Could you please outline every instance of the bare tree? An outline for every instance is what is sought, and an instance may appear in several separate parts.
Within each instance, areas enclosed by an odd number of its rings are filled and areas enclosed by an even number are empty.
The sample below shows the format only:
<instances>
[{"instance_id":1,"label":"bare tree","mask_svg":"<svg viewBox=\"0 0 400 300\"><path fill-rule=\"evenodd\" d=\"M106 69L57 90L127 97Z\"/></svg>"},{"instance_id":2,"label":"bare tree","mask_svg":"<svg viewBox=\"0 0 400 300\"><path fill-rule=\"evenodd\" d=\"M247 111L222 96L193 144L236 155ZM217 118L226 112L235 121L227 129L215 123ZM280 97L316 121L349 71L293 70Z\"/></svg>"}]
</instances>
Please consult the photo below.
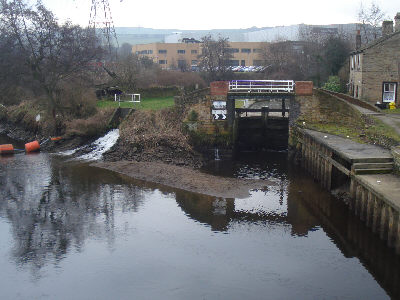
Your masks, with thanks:
<instances>
[{"instance_id":1,"label":"bare tree","mask_svg":"<svg viewBox=\"0 0 400 300\"><path fill-rule=\"evenodd\" d=\"M115 75L111 82L108 84L117 86L124 91L132 92L139 88L143 88L154 83L156 80L156 74L158 70L158 66L154 64L150 58L144 57L140 57L135 54L131 53L128 55L119 57L116 62L111 65L110 69Z\"/></svg>"},{"instance_id":2,"label":"bare tree","mask_svg":"<svg viewBox=\"0 0 400 300\"><path fill-rule=\"evenodd\" d=\"M210 81L226 79L230 72L229 68L230 60L233 56L230 50L230 46L227 38L218 37L218 40L215 40L209 35L205 36L201 39L202 43L202 52L199 56L199 67L207 73Z\"/></svg>"},{"instance_id":3,"label":"bare tree","mask_svg":"<svg viewBox=\"0 0 400 300\"><path fill-rule=\"evenodd\" d=\"M366 7L361 3L357 16L360 23L360 28L363 34L364 39L367 44L372 41L376 39L380 36L380 28L381 24L385 17L385 13L375 2L371 2L370 6Z\"/></svg>"},{"instance_id":4,"label":"bare tree","mask_svg":"<svg viewBox=\"0 0 400 300\"><path fill-rule=\"evenodd\" d=\"M40 1L31 9L23 0L0 0L0 42L13 43L13 52L9 53L14 63L19 65L18 70L41 93L45 96L48 106L54 117L57 111L62 112L61 105L61 96L66 80L81 78L86 81L89 77L90 63L99 59L103 52L96 36L94 30L84 29L68 22L62 25L58 24L56 19L52 13L44 7ZM15 59L15 53L20 57ZM0 67L4 69L4 65Z\"/></svg>"},{"instance_id":5,"label":"bare tree","mask_svg":"<svg viewBox=\"0 0 400 300\"><path fill-rule=\"evenodd\" d=\"M119 56L125 57L131 54L132 52L132 45L128 43L124 43L118 48L118 52Z\"/></svg>"}]
</instances>

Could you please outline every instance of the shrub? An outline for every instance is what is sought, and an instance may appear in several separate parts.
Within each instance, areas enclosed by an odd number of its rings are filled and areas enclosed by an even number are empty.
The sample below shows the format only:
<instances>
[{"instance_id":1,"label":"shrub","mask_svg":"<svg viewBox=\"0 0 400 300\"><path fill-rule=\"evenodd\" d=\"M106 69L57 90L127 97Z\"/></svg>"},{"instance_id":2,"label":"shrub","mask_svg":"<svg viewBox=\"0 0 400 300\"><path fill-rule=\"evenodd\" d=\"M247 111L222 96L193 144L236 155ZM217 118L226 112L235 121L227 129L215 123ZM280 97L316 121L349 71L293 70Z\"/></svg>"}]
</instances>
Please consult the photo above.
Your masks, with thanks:
<instances>
[{"instance_id":1,"label":"shrub","mask_svg":"<svg viewBox=\"0 0 400 300\"><path fill-rule=\"evenodd\" d=\"M323 89L324 89L335 92L342 92L342 90L340 82L340 78L337 76L329 76L328 81L324 84Z\"/></svg>"},{"instance_id":2,"label":"shrub","mask_svg":"<svg viewBox=\"0 0 400 300\"><path fill-rule=\"evenodd\" d=\"M191 110L189 114L188 119L190 121L197 121L198 119L199 114L194 110Z\"/></svg>"},{"instance_id":3,"label":"shrub","mask_svg":"<svg viewBox=\"0 0 400 300\"><path fill-rule=\"evenodd\" d=\"M85 84L75 80L64 83L60 92L60 104L62 111L68 114L74 118L84 118L92 115L96 113L96 98L95 91L87 86Z\"/></svg>"},{"instance_id":4,"label":"shrub","mask_svg":"<svg viewBox=\"0 0 400 300\"><path fill-rule=\"evenodd\" d=\"M120 127L120 133L121 139L138 146L142 149L151 149L161 146L170 148L175 150L180 149L190 150L191 148L188 142L188 137L181 131L181 117L177 111L173 108L167 108L159 111L136 111L123 121Z\"/></svg>"},{"instance_id":5,"label":"shrub","mask_svg":"<svg viewBox=\"0 0 400 300\"><path fill-rule=\"evenodd\" d=\"M91 137L99 136L108 130L108 123L111 116L114 110L115 109L109 108L105 108L101 109L98 109L96 113L89 118L81 119L74 119L66 123L66 136L72 136L76 135L80 136Z\"/></svg>"}]
</instances>

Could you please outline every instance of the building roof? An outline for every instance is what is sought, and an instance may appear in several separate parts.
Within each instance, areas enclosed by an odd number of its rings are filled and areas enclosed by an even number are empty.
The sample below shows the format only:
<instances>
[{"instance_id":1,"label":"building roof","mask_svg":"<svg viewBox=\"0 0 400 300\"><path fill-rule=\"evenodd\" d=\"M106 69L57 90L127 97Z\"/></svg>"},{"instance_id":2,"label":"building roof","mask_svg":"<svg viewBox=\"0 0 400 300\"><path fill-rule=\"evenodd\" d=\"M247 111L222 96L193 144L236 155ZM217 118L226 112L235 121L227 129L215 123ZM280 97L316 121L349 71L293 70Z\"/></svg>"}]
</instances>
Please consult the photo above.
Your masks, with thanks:
<instances>
[{"instance_id":1,"label":"building roof","mask_svg":"<svg viewBox=\"0 0 400 300\"><path fill-rule=\"evenodd\" d=\"M392 33L381 37L382 38L377 39L370 43L362 47L361 48L351 52L351 54L354 54L364 52L364 51L373 47L380 44L396 35L400 34L400 31L396 31Z\"/></svg>"}]
</instances>

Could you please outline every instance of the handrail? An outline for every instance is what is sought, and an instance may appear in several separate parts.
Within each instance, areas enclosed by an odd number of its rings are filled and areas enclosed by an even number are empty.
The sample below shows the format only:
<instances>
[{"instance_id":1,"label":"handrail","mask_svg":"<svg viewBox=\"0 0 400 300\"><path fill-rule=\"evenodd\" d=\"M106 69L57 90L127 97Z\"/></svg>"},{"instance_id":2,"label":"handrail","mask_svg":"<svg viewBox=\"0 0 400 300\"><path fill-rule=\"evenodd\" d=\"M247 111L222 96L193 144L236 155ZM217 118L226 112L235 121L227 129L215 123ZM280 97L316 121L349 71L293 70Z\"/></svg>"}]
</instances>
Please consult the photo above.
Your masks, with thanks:
<instances>
[{"instance_id":1,"label":"handrail","mask_svg":"<svg viewBox=\"0 0 400 300\"><path fill-rule=\"evenodd\" d=\"M295 84L293 80L234 80L229 82L229 91L240 91L255 92L286 93L290 93L294 92L294 86Z\"/></svg>"}]
</instances>

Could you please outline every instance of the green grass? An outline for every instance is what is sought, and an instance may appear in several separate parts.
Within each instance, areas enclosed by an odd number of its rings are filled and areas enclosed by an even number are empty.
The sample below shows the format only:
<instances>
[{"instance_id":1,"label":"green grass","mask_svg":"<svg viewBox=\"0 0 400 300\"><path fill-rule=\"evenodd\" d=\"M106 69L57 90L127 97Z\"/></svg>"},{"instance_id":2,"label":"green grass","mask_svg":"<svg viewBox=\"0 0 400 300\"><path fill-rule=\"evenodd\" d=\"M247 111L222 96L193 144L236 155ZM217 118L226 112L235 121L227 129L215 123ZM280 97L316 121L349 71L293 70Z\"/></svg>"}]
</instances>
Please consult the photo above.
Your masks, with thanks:
<instances>
[{"instance_id":1,"label":"green grass","mask_svg":"<svg viewBox=\"0 0 400 300\"><path fill-rule=\"evenodd\" d=\"M372 117L374 120L374 125L370 127L366 130L367 134L371 135L372 136L384 136L394 141L398 144L400 144L400 137L394 129L390 126L384 123L380 120L374 117Z\"/></svg>"},{"instance_id":2,"label":"green grass","mask_svg":"<svg viewBox=\"0 0 400 300\"><path fill-rule=\"evenodd\" d=\"M235 103L235 108L243 108L245 103L245 101L243 100L236 100Z\"/></svg>"},{"instance_id":3,"label":"green grass","mask_svg":"<svg viewBox=\"0 0 400 300\"><path fill-rule=\"evenodd\" d=\"M339 136L346 138L349 137L349 139L359 143L365 143L360 137L358 131L353 128L335 124L329 123L330 124L319 123L315 123L313 124L309 124L309 128L314 130L331 134Z\"/></svg>"},{"instance_id":4,"label":"green grass","mask_svg":"<svg viewBox=\"0 0 400 300\"><path fill-rule=\"evenodd\" d=\"M361 130L355 126L349 126L337 124L329 123L308 123L307 128L322 132L340 136L354 141L360 143L374 143L382 145L386 147L400 144L400 137L393 128L387 125L378 119L373 117L372 117L374 124L365 127Z\"/></svg>"},{"instance_id":5,"label":"green grass","mask_svg":"<svg viewBox=\"0 0 400 300\"><path fill-rule=\"evenodd\" d=\"M170 107L174 105L174 97L166 97L162 98L158 97L156 98L147 98L141 99L141 103L123 102L120 103L120 107L125 108L132 108L144 110L159 110L165 108ZM117 108L119 105L119 103L114 101L106 100L102 100L97 102L97 107L102 108L106 107L110 107Z\"/></svg>"},{"instance_id":6,"label":"green grass","mask_svg":"<svg viewBox=\"0 0 400 300\"><path fill-rule=\"evenodd\" d=\"M390 114L400 114L400 108L395 108L397 109L386 109L382 110L383 113Z\"/></svg>"}]
</instances>

